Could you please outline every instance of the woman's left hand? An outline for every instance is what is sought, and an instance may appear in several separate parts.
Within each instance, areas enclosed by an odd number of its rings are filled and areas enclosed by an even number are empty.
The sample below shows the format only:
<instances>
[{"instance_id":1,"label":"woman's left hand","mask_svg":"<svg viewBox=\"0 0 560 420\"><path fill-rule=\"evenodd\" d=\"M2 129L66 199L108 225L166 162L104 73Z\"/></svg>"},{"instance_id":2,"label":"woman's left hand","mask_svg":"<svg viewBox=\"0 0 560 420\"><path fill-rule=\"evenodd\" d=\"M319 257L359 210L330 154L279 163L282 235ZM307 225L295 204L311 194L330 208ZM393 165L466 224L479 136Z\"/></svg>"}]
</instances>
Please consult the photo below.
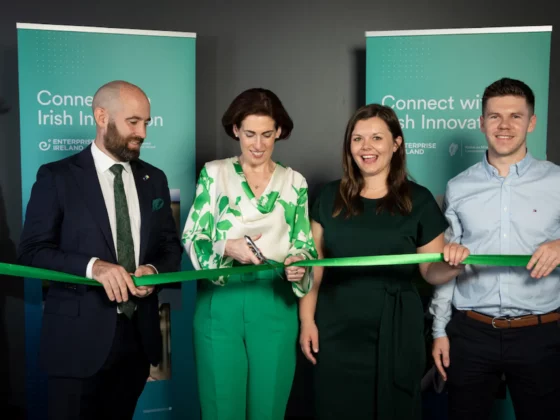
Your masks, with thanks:
<instances>
[{"instance_id":1,"label":"woman's left hand","mask_svg":"<svg viewBox=\"0 0 560 420\"><path fill-rule=\"evenodd\" d=\"M301 280L305 274L306 268L304 267L291 266L285 268L286 277L288 281L292 282L296 282ZM304 256L290 256L284 261L284 265L288 266L288 265L298 261L304 260Z\"/></svg>"},{"instance_id":2,"label":"woman's left hand","mask_svg":"<svg viewBox=\"0 0 560 420\"><path fill-rule=\"evenodd\" d=\"M457 243L449 243L444 246L443 255L445 262L452 266L457 266L463 262L469 255L470 253L469 249Z\"/></svg>"}]
</instances>

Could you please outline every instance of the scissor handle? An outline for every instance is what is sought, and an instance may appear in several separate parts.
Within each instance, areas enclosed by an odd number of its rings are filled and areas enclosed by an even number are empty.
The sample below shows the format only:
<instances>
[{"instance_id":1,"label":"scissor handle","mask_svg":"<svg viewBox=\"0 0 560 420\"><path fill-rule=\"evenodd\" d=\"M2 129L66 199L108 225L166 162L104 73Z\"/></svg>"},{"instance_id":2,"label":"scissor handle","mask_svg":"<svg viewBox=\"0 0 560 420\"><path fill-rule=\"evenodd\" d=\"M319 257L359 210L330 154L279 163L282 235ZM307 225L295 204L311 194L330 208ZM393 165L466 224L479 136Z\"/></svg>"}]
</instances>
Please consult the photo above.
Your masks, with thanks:
<instances>
[{"instance_id":1,"label":"scissor handle","mask_svg":"<svg viewBox=\"0 0 560 420\"><path fill-rule=\"evenodd\" d=\"M264 262L266 259L262 253L260 251L254 242L249 236L245 235L244 237L248 245L257 258Z\"/></svg>"}]
</instances>

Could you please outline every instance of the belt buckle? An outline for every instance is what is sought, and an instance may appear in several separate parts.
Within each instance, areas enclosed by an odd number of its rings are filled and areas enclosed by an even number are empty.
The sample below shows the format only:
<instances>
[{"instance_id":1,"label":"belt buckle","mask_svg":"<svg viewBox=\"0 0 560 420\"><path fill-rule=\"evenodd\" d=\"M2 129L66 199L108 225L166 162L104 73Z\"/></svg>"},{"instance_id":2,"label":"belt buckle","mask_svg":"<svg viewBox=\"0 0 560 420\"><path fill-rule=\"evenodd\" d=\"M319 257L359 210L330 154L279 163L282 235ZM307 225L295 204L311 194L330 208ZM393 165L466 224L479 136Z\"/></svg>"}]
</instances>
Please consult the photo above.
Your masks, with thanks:
<instances>
[{"instance_id":1,"label":"belt buckle","mask_svg":"<svg viewBox=\"0 0 560 420\"><path fill-rule=\"evenodd\" d=\"M502 327L500 327L496 326L495 321L498 320L503 320L508 322L508 326L504 328L511 328L511 318L510 318L506 316L497 316L492 318L492 327L496 329L502 329Z\"/></svg>"}]
</instances>

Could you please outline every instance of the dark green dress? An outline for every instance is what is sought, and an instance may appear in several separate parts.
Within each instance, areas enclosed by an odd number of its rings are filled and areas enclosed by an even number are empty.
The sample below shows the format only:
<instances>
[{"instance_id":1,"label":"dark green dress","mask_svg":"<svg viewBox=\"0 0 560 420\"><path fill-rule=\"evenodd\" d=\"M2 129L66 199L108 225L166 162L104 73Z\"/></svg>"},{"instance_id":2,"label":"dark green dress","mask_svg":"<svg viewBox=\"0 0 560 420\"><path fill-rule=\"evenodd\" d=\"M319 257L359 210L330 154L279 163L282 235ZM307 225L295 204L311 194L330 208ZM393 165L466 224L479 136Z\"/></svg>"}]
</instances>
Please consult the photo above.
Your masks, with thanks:
<instances>
[{"instance_id":1,"label":"dark green dress","mask_svg":"<svg viewBox=\"0 0 560 420\"><path fill-rule=\"evenodd\" d=\"M425 361L425 351L423 333L423 311L420 298L412 282L422 280L417 264L371 267L326 267L319 292L315 319L319 330L319 351L314 373L316 419L416 420L421 418L420 383ZM376 214L377 200L363 198L364 212L360 215L345 219L343 215L332 218L333 207L340 180L326 185L321 191L312 208L311 218L323 226L325 258L417 253L417 248L429 243L447 228L447 223L431 193L420 185L410 182L412 212L405 216L386 213Z\"/></svg>"}]
</instances>

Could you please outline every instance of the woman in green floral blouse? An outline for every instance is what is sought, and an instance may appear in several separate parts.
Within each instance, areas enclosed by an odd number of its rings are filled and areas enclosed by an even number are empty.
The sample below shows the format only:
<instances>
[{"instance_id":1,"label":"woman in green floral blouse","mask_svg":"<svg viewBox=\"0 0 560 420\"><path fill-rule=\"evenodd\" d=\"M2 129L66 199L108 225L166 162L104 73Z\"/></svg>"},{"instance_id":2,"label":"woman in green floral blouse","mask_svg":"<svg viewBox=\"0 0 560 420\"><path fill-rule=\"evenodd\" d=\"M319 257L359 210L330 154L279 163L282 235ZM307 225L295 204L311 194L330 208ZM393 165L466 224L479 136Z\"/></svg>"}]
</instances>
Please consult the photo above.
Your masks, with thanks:
<instances>
[{"instance_id":1,"label":"woman in green floral blouse","mask_svg":"<svg viewBox=\"0 0 560 420\"><path fill-rule=\"evenodd\" d=\"M240 142L241 156L206 163L200 174L194 202L189 214L182 240L195 269L227 268L238 265L262 263L251 250L243 236L251 237L267 261L285 262L285 270L268 270L255 273L199 281L194 321L194 337L198 384L203 419L238 420L247 419L283 419L294 375L298 329L297 300L308 292L312 285L312 273L304 268L287 266L297 260L316 257L308 216L307 183L301 174L272 160L275 142L289 137L293 127L292 121L276 95L266 89L250 89L236 97L222 118L222 123L227 135Z\"/></svg>"}]
</instances>

